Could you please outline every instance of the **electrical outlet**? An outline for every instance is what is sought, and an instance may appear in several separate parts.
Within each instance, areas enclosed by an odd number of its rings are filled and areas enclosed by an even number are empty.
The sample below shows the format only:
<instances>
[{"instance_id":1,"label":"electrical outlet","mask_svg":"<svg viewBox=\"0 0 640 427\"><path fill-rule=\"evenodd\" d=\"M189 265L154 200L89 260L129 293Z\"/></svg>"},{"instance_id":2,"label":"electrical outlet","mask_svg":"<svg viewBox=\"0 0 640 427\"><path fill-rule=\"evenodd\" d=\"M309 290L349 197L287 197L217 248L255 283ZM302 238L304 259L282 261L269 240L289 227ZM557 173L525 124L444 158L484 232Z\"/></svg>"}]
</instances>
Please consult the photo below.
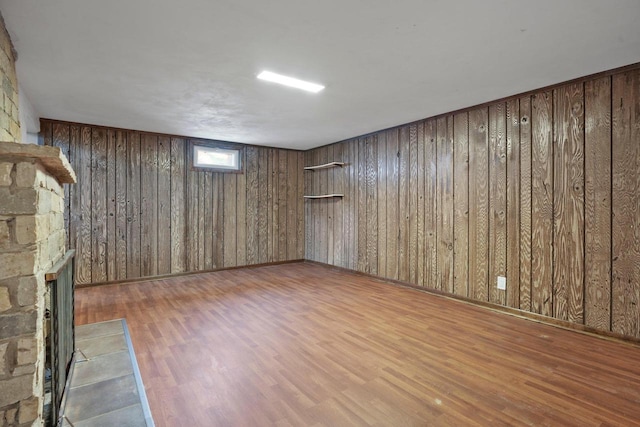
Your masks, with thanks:
<instances>
[{"instance_id":1,"label":"electrical outlet","mask_svg":"<svg viewBox=\"0 0 640 427\"><path fill-rule=\"evenodd\" d=\"M497 279L497 289L500 290L506 290L506 277L500 276L498 276Z\"/></svg>"}]
</instances>

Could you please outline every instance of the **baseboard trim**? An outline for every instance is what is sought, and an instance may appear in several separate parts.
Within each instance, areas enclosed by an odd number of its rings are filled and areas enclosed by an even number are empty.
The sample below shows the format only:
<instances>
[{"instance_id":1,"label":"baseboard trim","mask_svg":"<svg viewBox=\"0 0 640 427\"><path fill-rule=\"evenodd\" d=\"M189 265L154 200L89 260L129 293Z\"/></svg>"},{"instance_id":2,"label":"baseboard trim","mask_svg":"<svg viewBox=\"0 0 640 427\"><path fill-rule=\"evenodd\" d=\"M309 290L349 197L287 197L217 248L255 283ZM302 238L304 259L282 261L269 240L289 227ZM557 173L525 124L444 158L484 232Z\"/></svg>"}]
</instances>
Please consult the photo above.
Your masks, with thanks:
<instances>
[{"instance_id":1,"label":"baseboard trim","mask_svg":"<svg viewBox=\"0 0 640 427\"><path fill-rule=\"evenodd\" d=\"M296 259L294 260L290 260L273 262L247 265L239 266L225 267L214 269L203 270L173 273L161 275L132 278L115 281L100 282L84 284L76 284L75 288L77 289L101 286L145 282L165 279L186 276L231 270L254 268L304 262L304 259Z\"/></svg>"},{"instance_id":2,"label":"baseboard trim","mask_svg":"<svg viewBox=\"0 0 640 427\"><path fill-rule=\"evenodd\" d=\"M608 331L604 331L583 325L553 318L515 308L502 306L491 302L480 301L438 290L419 286L398 280L390 279L375 275L354 270L347 268L310 260L304 260L305 263L309 263L374 279L380 282L391 284L391 285L404 287L423 292L436 296L449 299L512 316L517 317L560 328L577 332L596 337L632 345L635 347L640 347L640 338L629 336Z\"/></svg>"}]
</instances>

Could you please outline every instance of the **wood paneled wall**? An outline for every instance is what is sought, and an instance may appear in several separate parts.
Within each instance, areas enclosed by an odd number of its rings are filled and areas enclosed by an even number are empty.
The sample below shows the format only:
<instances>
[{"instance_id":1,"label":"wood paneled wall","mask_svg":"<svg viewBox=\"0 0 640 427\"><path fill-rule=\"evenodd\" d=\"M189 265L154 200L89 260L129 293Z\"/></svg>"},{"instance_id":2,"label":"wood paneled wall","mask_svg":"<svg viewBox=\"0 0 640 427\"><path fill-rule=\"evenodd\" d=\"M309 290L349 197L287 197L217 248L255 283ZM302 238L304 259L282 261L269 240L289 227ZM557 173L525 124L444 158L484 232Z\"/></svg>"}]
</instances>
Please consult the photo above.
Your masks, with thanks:
<instances>
[{"instance_id":1,"label":"wood paneled wall","mask_svg":"<svg viewBox=\"0 0 640 427\"><path fill-rule=\"evenodd\" d=\"M190 166L187 138L46 120L41 120L41 133L45 144L59 146L68 157L78 176L78 184L65 187L67 206L65 220L68 232L68 247L76 249L76 277L79 284L98 283L173 273L209 270L219 268L300 259L304 257L303 172L303 152L252 146L245 146L244 173L219 173L195 171Z\"/></svg>"},{"instance_id":2,"label":"wood paneled wall","mask_svg":"<svg viewBox=\"0 0 640 427\"><path fill-rule=\"evenodd\" d=\"M305 166L342 160L346 167L305 173L306 193L344 192L345 198L306 201L306 258L471 298L516 308L633 337L640 337L640 72L637 68L577 81L468 110L424 120L305 152ZM507 291L496 289L497 276L507 276Z\"/></svg>"}]
</instances>

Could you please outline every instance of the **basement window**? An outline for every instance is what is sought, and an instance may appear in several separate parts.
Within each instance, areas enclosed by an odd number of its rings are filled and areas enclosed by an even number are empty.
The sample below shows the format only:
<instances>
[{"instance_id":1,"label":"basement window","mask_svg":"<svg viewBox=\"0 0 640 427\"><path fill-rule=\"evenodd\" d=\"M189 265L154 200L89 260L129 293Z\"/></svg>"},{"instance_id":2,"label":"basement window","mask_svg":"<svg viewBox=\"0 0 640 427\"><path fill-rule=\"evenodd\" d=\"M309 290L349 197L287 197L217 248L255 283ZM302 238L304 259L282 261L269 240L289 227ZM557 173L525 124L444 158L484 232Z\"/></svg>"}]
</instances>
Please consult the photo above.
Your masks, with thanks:
<instances>
[{"instance_id":1,"label":"basement window","mask_svg":"<svg viewBox=\"0 0 640 427\"><path fill-rule=\"evenodd\" d=\"M198 142L191 143L192 157L192 165L194 169L208 170L222 172L242 172L242 157L243 149L237 146L229 144L210 142Z\"/></svg>"}]
</instances>

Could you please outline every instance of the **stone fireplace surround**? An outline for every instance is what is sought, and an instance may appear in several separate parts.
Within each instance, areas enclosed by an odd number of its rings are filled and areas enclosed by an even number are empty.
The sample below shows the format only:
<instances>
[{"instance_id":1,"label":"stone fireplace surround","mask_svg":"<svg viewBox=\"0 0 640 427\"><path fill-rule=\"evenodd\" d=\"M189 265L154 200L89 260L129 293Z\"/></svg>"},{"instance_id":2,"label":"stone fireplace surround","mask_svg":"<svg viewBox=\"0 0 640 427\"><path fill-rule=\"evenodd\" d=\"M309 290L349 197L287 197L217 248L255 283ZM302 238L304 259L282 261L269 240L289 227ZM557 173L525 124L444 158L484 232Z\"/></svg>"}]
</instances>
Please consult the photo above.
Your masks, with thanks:
<instances>
[{"instance_id":1,"label":"stone fireplace surround","mask_svg":"<svg viewBox=\"0 0 640 427\"><path fill-rule=\"evenodd\" d=\"M75 174L59 148L0 141L0 426L21 426L42 425L43 376L45 357L43 328L45 311L44 304L45 282L44 274L65 254L64 201L64 192L62 185L76 182Z\"/></svg>"}]
</instances>

